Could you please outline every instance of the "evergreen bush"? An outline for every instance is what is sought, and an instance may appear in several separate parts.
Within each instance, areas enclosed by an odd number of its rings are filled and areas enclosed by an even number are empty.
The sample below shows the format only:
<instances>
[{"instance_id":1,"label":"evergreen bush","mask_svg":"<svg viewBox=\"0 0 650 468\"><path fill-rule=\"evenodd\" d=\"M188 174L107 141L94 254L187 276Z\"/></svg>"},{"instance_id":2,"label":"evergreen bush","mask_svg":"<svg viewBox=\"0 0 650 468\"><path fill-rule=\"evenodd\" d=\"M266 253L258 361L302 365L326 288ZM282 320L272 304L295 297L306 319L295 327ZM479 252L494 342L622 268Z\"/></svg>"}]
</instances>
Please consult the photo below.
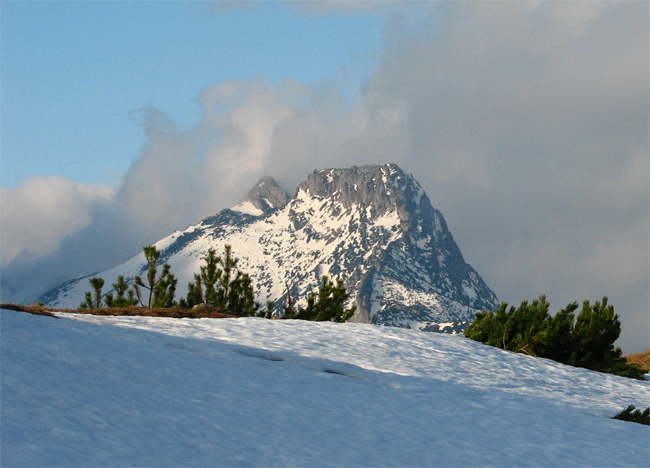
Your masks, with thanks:
<instances>
[{"instance_id":1,"label":"evergreen bush","mask_svg":"<svg viewBox=\"0 0 650 468\"><path fill-rule=\"evenodd\" d=\"M97 309L103 307L102 296L102 289L104 284L104 280L99 277L94 277L89 279L89 283L93 289L94 295L90 292L85 292L85 300L80 304L79 309Z\"/></svg>"},{"instance_id":2,"label":"evergreen bush","mask_svg":"<svg viewBox=\"0 0 650 468\"><path fill-rule=\"evenodd\" d=\"M114 297L113 293L108 293L105 298L106 305L110 308L117 308L133 306L137 304L137 300L135 296L135 291L129 287L128 283L125 280L123 275L119 275L116 283L112 283L116 295Z\"/></svg>"},{"instance_id":3,"label":"evergreen bush","mask_svg":"<svg viewBox=\"0 0 650 468\"><path fill-rule=\"evenodd\" d=\"M629 405L626 409L622 411L613 417L613 419L623 420L628 421L634 422L645 425L650 425L650 406L643 411L636 409L634 405Z\"/></svg>"},{"instance_id":4,"label":"evergreen bush","mask_svg":"<svg viewBox=\"0 0 650 468\"><path fill-rule=\"evenodd\" d=\"M250 276L239 269L239 259L234 256L230 245L225 245L223 255L217 255L215 249L209 248L199 273L194 274L194 281L189 283L187 296L179 300L178 307L187 309L203 304L207 306L225 310L239 316L254 316L272 318L275 304L268 300L266 310L262 310L255 300L254 290ZM177 279L171 273L169 264L164 263L159 276L157 266L161 253L154 245L142 247L148 267L146 281L139 276L135 276L132 289L121 274L113 285L114 291L105 295L105 305L109 308L124 308L137 305L148 308L171 308L177 305L174 300ZM303 320L345 322L357 311L355 305L348 309L343 308L349 295L340 278L335 283L323 275L318 293L313 292L309 295L306 308L295 309L295 303L287 284L286 303L284 307L284 318L294 318ZM95 309L104 307L101 291L105 281L101 278L94 277L89 280L95 294L87 292L79 309Z\"/></svg>"},{"instance_id":5,"label":"evergreen bush","mask_svg":"<svg viewBox=\"0 0 650 468\"><path fill-rule=\"evenodd\" d=\"M147 308L156 307L168 308L175 305L174 298L177 281L171 272L169 264L165 263L159 276L157 276L157 263L161 254L154 245L143 246L144 255L149 267L146 276L147 281L146 285L140 276L135 276L135 282L134 287L137 300L142 306ZM146 306L142 296L141 288L148 290Z\"/></svg>"},{"instance_id":6,"label":"evergreen bush","mask_svg":"<svg viewBox=\"0 0 650 468\"><path fill-rule=\"evenodd\" d=\"M314 291L309 295L306 309L301 307L295 315L296 319L315 321L325 321L344 322L351 318L357 308L355 304L349 309L344 309L344 303L348 297L348 293L343 285L343 281L339 278L336 285L327 276L323 276L318 295Z\"/></svg>"},{"instance_id":7,"label":"evergreen bush","mask_svg":"<svg viewBox=\"0 0 650 468\"><path fill-rule=\"evenodd\" d=\"M478 313L476 319L465 331L466 337L503 349L543 357L574 366L644 380L644 370L633 364L628 364L622 356L621 348L613 347L621 332L621 325L612 305L608 305L608 297L591 305L588 300L584 302L581 311L576 320L573 312L579 308L575 301L552 317L549 314L549 305L544 295L529 304L526 300L517 308L504 303L495 311L485 311Z\"/></svg>"},{"instance_id":8,"label":"evergreen bush","mask_svg":"<svg viewBox=\"0 0 650 468\"><path fill-rule=\"evenodd\" d=\"M194 275L194 282L188 283L188 293L186 299L181 299L180 306L190 308L199 304L205 304L212 307L223 309L240 316L252 316L258 313L260 306L255 300L254 290L250 276L239 269L238 265L239 259L233 256L231 246L227 244L224 248L224 254L219 256L214 249L210 248L203 259L205 264L200 267L200 273Z\"/></svg>"}]
</instances>

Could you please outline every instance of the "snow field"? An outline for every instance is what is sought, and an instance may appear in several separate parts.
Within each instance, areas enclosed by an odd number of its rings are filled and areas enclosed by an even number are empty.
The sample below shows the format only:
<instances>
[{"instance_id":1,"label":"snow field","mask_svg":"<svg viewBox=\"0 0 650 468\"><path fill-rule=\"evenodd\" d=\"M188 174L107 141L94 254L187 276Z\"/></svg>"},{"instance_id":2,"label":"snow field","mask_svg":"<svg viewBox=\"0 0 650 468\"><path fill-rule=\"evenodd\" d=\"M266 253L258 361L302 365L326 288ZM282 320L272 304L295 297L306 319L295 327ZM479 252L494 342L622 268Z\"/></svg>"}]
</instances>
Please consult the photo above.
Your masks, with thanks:
<instances>
[{"instance_id":1,"label":"snow field","mask_svg":"<svg viewBox=\"0 0 650 468\"><path fill-rule=\"evenodd\" d=\"M141 317L104 317L67 314L59 320L2 310L1 315L1 466L648 466L650 462L650 428L609 418L631 403L644 407L650 404L650 383L610 376L491 348L458 336L360 324L343 324L255 319L164 319Z\"/></svg>"}]
</instances>

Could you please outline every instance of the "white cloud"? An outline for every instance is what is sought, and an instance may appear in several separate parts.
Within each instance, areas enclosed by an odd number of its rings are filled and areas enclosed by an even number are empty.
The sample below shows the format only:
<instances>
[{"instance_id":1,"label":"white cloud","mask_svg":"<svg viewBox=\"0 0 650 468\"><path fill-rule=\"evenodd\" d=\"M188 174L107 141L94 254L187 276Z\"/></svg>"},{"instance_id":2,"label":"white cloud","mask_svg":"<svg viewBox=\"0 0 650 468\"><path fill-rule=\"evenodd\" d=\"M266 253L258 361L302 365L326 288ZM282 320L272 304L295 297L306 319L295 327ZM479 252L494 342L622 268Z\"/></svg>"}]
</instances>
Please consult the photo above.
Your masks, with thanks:
<instances>
[{"instance_id":1,"label":"white cloud","mask_svg":"<svg viewBox=\"0 0 650 468\"><path fill-rule=\"evenodd\" d=\"M52 254L65 237L91 223L94 209L99 205L107 202L113 194L113 189L103 186L88 186L56 176L48 177L34 176L27 179L19 188L0 188L2 237L1 236L2 267L6 266L19 255L23 255L37 258Z\"/></svg>"},{"instance_id":2,"label":"white cloud","mask_svg":"<svg viewBox=\"0 0 650 468\"><path fill-rule=\"evenodd\" d=\"M220 135L219 139L211 143L205 152L202 173L205 184L213 187L211 194L212 203L217 203L224 198L224 194L240 193L242 185L246 186L251 185L265 172L269 169L270 152L277 127L293 115L293 110L286 89L276 89L260 83L229 82L223 85L207 89L201 94L201 101L206 109L206 124L201 131L208 135ZM214 114L214 108L222 110L220 114Z\"/></svg>"}]
</instances>

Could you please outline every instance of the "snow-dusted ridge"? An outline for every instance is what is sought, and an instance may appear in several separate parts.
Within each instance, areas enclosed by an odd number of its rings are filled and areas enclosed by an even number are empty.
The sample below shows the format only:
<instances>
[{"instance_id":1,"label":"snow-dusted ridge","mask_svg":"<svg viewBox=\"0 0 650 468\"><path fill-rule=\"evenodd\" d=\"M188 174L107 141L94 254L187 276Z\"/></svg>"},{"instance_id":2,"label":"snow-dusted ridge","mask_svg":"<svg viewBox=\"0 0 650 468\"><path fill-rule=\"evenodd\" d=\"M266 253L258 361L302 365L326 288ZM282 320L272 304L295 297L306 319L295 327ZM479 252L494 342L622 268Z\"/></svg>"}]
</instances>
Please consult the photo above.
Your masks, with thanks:
<instances>
[{"instance_id":1,"label":"snow-dusted ridge","mask_svg":"<svg viewBox=\"0 0 650 468\"><path fill-rule=\"evenodd\" d=\"M4 310L0 312L2 353L0 357L2 430L0 460L2 466L450 466L632 466L647 467L650 463L650 427L610 418L631 403L641 408L650 404L650 383L571 367L543 359L507 352L456 336L364 324L344 324L256 319L166 319L143 317L107 317L65 314L60 320Z\"/></svg>"},{"instance_id":2,"label":"snow-dusted ridge","mask_svg":"<svg viewBox=\"0 0 650 468\"><path fill-rule=\"evenodd\" d=\"M201 259L210 247L222 252L223 245L230 244L243 270L251 274L260 304L271 299L281 311L288 287L301 306L310 291L317 289L322 275L343 278L350 295L349 302L358 305L354 320L395 326L433 329L439 323L451 324L445 331L457 331L480 310L497 306L497 298L473 268L465 262L440 212L433 208L425 192L417 181L394 164L313 171L298 187L292 199L269 177L263 178L238 205L206 219L182 232L177 232L155 243L162 252L161 260L168 262L179 281L178 295L184 295L187 284L199 270ZM77 307L88 289L87 277L47 293L42 299L48 306ZM140 254L123 264L100 274L109 285L120 273L130 280L145 269L144 256Z\"/></svg>"}]
</instances>

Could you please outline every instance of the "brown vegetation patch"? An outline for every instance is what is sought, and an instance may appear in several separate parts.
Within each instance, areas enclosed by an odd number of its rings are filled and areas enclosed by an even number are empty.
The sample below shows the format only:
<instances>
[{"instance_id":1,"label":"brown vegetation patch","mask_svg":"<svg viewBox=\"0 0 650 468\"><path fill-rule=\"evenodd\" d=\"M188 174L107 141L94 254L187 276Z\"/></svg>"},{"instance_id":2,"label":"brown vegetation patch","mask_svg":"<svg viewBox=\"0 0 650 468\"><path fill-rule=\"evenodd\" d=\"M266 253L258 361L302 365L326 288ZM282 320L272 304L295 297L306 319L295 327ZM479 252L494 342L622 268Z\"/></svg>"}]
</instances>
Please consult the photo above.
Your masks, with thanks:
<instances>
[{"instance_id":1,"label":"brown vegetation patch","mask_svg":"<svg viewBox=\"0 0 650 468\"><path fill-rule=\"evenodd\" d=\"M626 362L637 365L645 371L650 373L650 348L646 350L646 351L625 356Z\"/></svg>"},{"instance_id":2,"label":"brown vegetation patch","mask_svg":"<svg viewBox=\"0 0 650 468\"><path fill-rule=\"evenodd\" d=\"M73 313L110 316L142 316L176 318L233 318L237 316L228 313L224 310L211 307L204 307L197 309L167 308L146 308L140 307L110 308L86 309L85 310L48 308L38 305L25 306L5 303L0 303L0 308L17 311L49 316L56 317L52 312L67 313Z\"/></svg>"},{"instance_id":3,"label":"brown vegetation patch","mask_svg":"<svg viewBox=\"0 0 650 468\"><path fill-rule=\"evenodd\" d=\"M10 310L21 312L25 312L36 315L42 315L57 318L51 311L47 310L42 306L37 305L27 306L20 305L8 303L0 303L0 308Z\"/></svg>"},{"instance_id":4,"label":"brown vegetation patch","mask_svg":"<svg viewBox=\"0 0 650 468\"><path fill-rule=\"evenodd\" d=\"M123 308L106 308L79 310L70 310L65 312L99 315L130 316L145 316L156 317L179 318L233 318L237 316L230 314L223 310L211 307L205 307L198 309L168 308L149 308L132 306Z\"/></svg>"}]
</instances>

